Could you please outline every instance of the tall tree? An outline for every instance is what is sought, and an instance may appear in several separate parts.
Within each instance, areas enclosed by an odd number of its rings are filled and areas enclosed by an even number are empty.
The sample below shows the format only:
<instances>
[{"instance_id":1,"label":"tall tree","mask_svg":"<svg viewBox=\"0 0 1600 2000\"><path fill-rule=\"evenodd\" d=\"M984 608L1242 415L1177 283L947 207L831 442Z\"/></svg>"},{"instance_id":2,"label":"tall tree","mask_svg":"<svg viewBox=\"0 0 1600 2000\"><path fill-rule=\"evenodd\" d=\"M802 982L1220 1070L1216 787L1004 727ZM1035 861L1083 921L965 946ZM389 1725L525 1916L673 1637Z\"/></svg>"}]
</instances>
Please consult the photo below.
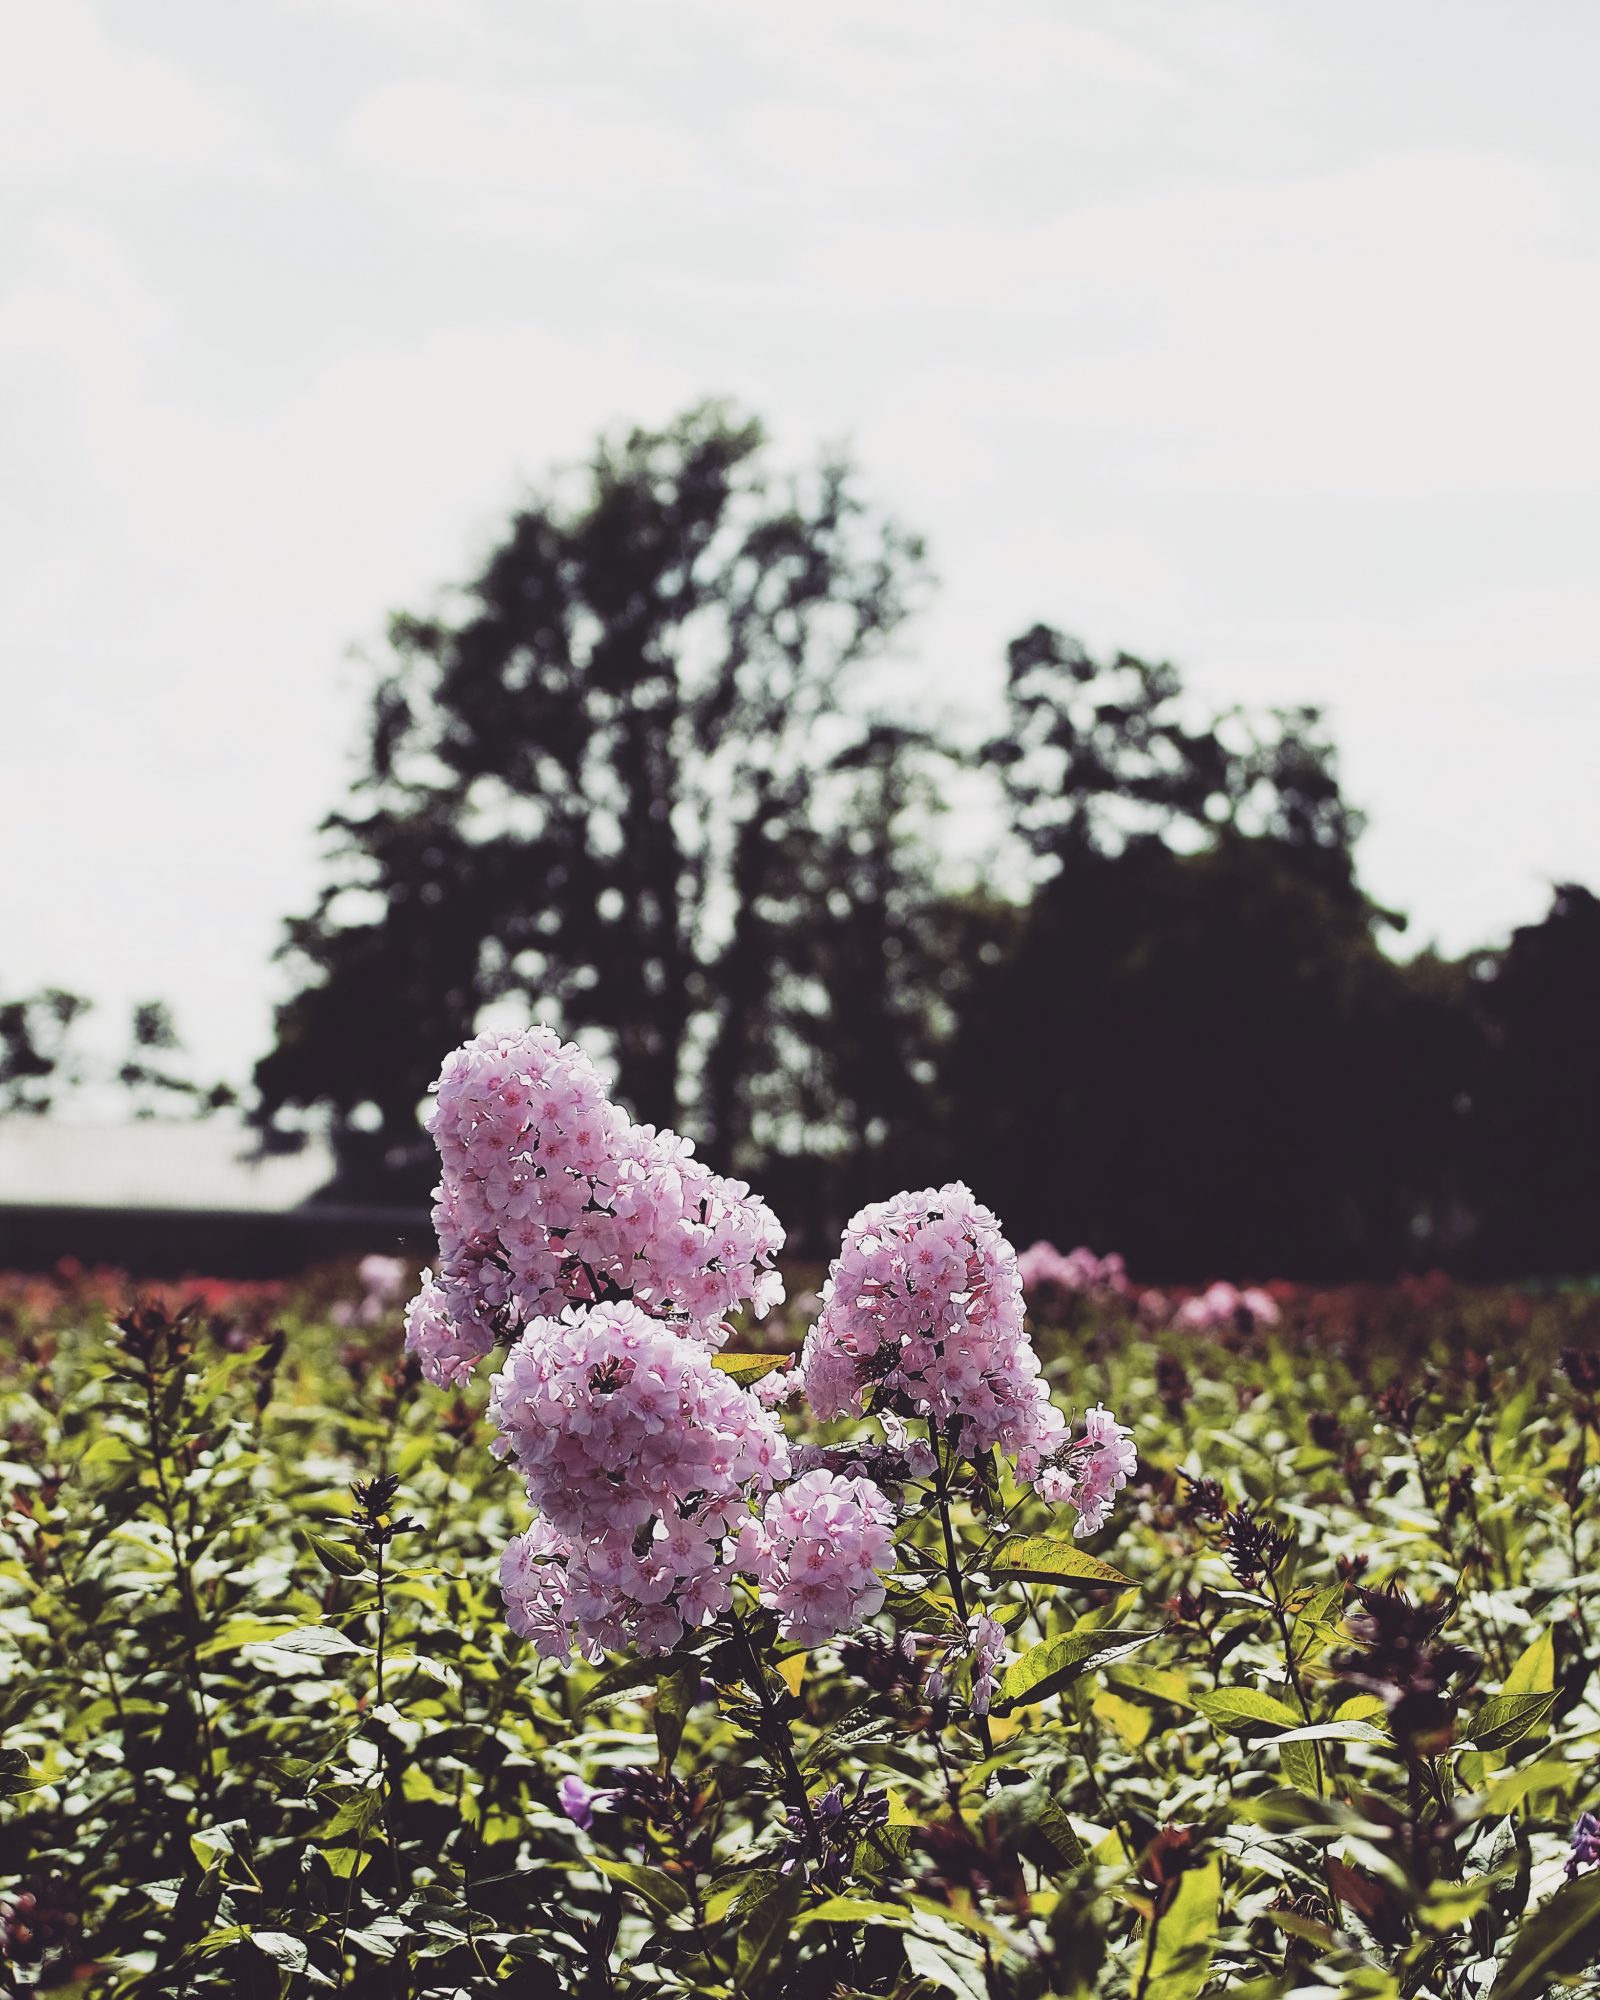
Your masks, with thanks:
<instances>
[{"instance_id":1,"label":"tall tree","mask_svg":"<svg viewBox=\"0 0 1600 2000\"><path fill-rule=\"evenodd\" d=\"M415 1144L415 1109L442 1053L498 1001L604 1037L622 1095L645 1118L688 1120L726 1165L748 1158L760 1067L771 1062L774 996L793 967L796 866L826 827L831 785L871 730L863 673L900 626L924 577L921 545L865 505L849 465L834 456L794 478L773 474L759 424L706 404L666 427L602 442L575 486L535 497L477 577L443 613L394 619L354 804L328 818L331 871L314 910L290 926L285 948L298 988L278 1013L276 1044L256 1070L263 1113L322 1106L347 1133L364 1122L384 1155Z\"/></svg>"},{"instance_id":2,"label":"tall tree","mask_svg":"<svg viewBox=\"0 0 1600 2000\"><path fill-rule=\"evenodd\" d=\"M999 766L1015 834L1033 860L1035 890L994 963L975 979L948 1064L956 1131L968 1138L975 1177L1019 1229L1120 1248L1146 1270L1192 1277L1213 1266L1250 1270L1380 1267L1404 1254L1413 1207L1427 1195L1425 1165L1410 1158L1399 1112L1407 1045L1423 1031L1422 996L1378 947L1384 914L1359 889L1351 847L1361 822L1342 796L1333 754L1314 711L1198 713L1174 669L1122 655L1103 663L1043 625L1016 640L1008 654L1008 730L989 750ZM1434 1078L1427 1116L1450 1086Z\"/></svg>"},{"instance_id":3,"label":"tall tree","mask_svg":"<svg viewBox=\"0 0 1600 2000\"><path fill-rule=\"evenodd\" d=\"M1473 965L1476 1010L1487 1040L1470 1119L1475 1132L1473 1204L1478 1214L1477 1262L1504 1275L1591 1273L1600 1236L1600 912L1600 898L1579 885L1557 886L1549 913L1540 923L1517 928L1503 952L1479 954Z\"/></svg>"}]
</instances>

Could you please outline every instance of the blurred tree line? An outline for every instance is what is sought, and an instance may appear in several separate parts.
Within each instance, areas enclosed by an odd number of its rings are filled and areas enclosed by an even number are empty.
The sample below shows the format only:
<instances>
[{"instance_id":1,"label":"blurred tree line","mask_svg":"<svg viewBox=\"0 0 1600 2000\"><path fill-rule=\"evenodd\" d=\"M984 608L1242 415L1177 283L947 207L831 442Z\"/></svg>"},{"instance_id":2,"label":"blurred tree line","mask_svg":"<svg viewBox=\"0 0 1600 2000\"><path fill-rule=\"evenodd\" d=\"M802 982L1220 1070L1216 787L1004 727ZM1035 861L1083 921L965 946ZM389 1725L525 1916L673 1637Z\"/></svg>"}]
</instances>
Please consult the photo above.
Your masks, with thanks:
<instances>
[{"instance_id":1,"label":"blurred tree line","mask_svg":"<svg viewBox=\"0 0 1600 2000\"><path fill-rule=\"evenodd\" d=\"M705 405L664 429L601 442L578 487L532 499L474 581L432 614L396 616L373 694L359 782L330 820L326 887L283 946L293 986L255 1079L264 1123L313 1115L332 1121L352 1197L420 1196L432 1177L417 1110L444 1052L479 1026L541 1018L592 1043L636 1114L695 1133L712 1164L758 1179L803 1245L820 1252L861 1200L959 1175L1002 1214L1012 1235L1119 1248L1142 1276L1381 1273L1415 1263L1525 1271L1593 1269L1600 1176L1600 904L1574 886L1502 952L1400 963L1382 944L1404 921L1368 898L1354 868L1360 818L1342 796L1334 750L1313 709L1201 715L1169 665L1093 657L1055 628L1037 624L1014 640L988 742L963 744L885 660L929 581L919 541L870 508L842 459L780 477L756 423ZM997 830L991 867L961 869L950 854L948 802L988 786Z\"/></svg>"},{"instance_id":2,"label":"blurred tree line","mask_svg":"<svg viewBox=\"0 0 1600 2000\"><path fill-rule=\"evenodd\" d=\"M131 1009L121 1057L97 1059L84 1051L79 1030L95 1004L87 997L63 988L49 987L0 1002L0 1115L46 1116L64 1101L91 1090L139 1119L151 1119L183 1110L202 1117L238 1103L237 1092L225 1083L204 1084L190 1075L170 1007L160 999L136 1002Z\"/></svg>"}]
</instances>

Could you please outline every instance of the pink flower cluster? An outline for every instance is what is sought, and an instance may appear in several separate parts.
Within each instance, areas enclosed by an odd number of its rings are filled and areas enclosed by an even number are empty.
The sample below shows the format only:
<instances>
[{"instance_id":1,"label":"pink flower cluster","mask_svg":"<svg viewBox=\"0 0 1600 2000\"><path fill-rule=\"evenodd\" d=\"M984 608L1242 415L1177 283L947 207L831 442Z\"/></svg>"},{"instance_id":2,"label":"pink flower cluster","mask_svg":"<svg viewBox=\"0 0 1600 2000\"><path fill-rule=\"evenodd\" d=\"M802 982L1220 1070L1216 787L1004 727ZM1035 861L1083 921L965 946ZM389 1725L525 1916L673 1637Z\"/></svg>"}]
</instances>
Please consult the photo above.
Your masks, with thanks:
<instances>
[{"instance_id":1,"label":"pink flower cluster","mask_svg":"<svg viewBox=\"0 0 1600 2000\"><path fill-rule=\"evenodd\" d=\"M484 1319L474 1318L461 1325L452 1315L448 1295L430 1270L423 1270L421 1288L407 1307L405 1318L405 1347L416 1356L425 1378L442 1388L459 1387L470 1378L478 1361L490 1352L495 1342L494 1328Z\"/></svg>"},{"instance_id":2,"label":"pink flower cluster","mask_svg":"<svg viewBox=\"0 0 1600 2000\"><path fill-rule=\"evenodd\" d=\"M772 1263L784 1235L771 1211L743 1183L716 1175L694 1158L688 1143L670 1132L634 1123L610 1100L597 1070L583 1051L543 1027L517 1034L484 1033L453 1053L445 1062L428 1122L442 1160L433 1216L440 1240L440 1266L407 1333L431 1380L452 1382L516 1327L575 1303L628 1297L656 1316L695 1320L711 1340L719 1317L747 1299L758 1316L782 1298L782 1282Z\"/></svg>"},{"instance_id":3,"label":"pink flower cluster","mask_svg":"<svg viewBox=\"0 0 1600 2000\"><path fill-rule=\"evenodd\" d=\"M539 1518L504 1550L500 1578L510 1626L549 1656L627 1648L661 1654L729 1607L735 1578L747 1575L786 1636L814 1644L851 1628L880 1609L894 1561L895 1488L940 1472L932 1442L912 1437L906 1418L926 1418L967 1456L998 1447L1048 1496L1076 1506L1079 1533L1093 1532L1136 1465L1129 1432L1097 1408L1076 1441L1050 1399L1024 1325L1022 1272L994 1217L959 1183L864 1208L848 1229L798 1365L745 1388L715 1363L726 1314L746 1299L759 1314L783 1297L773 1260L784 1239L774 1216L742 1183L711 1174L676 1135L633 1123L612 1101L590 1059L548 1030L478 1036L445 1062L429 1121L442 1161L435 1211L441 1254L406 1313L406 1344L434 1383L457 1387L501 1339L514 1342L489 1391L496 1452L518 1471ZM871 1409L885 1442L789 1450L773 1410L799 1388L822 1418ZM1036 1245L1029 1256L1048 1282L1116 1291L1126 1286L1120 1260ZM1004 1641L998 1622L983 1616L971 1628L975 1707L991 1700ZM387 1268L366 1281L370 1293L392 1280Z\"/></svg>"},{"instance_id":4,"label":"pink flower cluster","mask_svg":"<svg viewBox=\"0 0 1600 2000\"><path fill-rule=\"evenodd\" d=\"M500 1564L500 1585L511 1630L533 1642L543 1657L567 1658L575 1642L585 1658L598 1661L606 1650L632 1649L649 1656L672 1650L688 1628L701 1626L728 1606L732 1573L719 1561L719 1543L696 1523L681 1518L669 1529L660 1523L640 1554L631 1535L611 1528L585 1541L565 1538L549 1519L540 1518L506 1547Z\"/></svg>"},{"instance_id":5,"label":"pink flower cluster","mask_svg":"<svg viewBox=\"0 0 1600 2000\"><path fill-rule=\"evenodd\" d=\"M1051 1291L1070 1296L1125 1296L1130 1289L1123 1257L1113 1252L1101 1258L1082 1245L1064 1254L1048 1241L1038 1240L1018 1256L1018 1269L1025 1292L1030 1296Z\"/></svg>"},{"instance_id":6,"label":"pink flower cluster","mask_svg":"<svg viewBox=\"0 0 1600 2000\"><path fill-rule=\"evenodd\" d=\"M1204 1292L1188 1299L1176 1310L1174 1324L1191 1330L1206 1331L1221 1326L1239 1323L1242 1318L1255 1325L1275 1326L1281 1319L1279 1306L1270 1293L1258 1288L1239 1289L1225 1281L1217 1281Z\"/></svg>"},{"instance_id":7,"label":"pink flower cluster","mask_svg":"<svg viewBox=\"0 0 1600 2000\"><path fill-rule=\"evenodd\" d=\"M1075 1532L1079 1537L1096 1533L1104 1526L1112 1501L1137 1470L1137 1453L1130 1428L1121 1424L1099 1404L1085 1414L1083 1436L1058 1449L1038 1479L1040 1494L1051 1502L1072 1504L1077 1514Z\"/></svg>"},{"instance_id":8,"label":"pink flower cluster","mask_svg":"<svg viewBox=\"0 0 1600 2000\"><path fill-rule=\"evenodd\" d=\"M786 1444L770 1413L714 1364L709 1347L627 1301L537 1319L526 1329L491 1382L489 1414L498 1431L494 1449L516 1467L542 1519L506 1551L501 1578L511 1624L547 1652L565 1654L575 1635L589 1657L630 1644L642 1653L660 1653L727 1606L731 1590L724 1542L747 1517L748 1496L768 1491L790 1471Z\"/></svg>"},{"instance_id":9,"label":"pink flower cluster","mask_svg":"<svg viewBox=\"0 0 1600 2000\"><path fill-rule=\"evenodd\" d=\"M761 1516L745 1521L736 1543L735 1566L758 1580L761 1603L779 1614L781 1635L814 1644L855 1626L882 1606L885 1592L880 1572L893 1569L894 1508L880 1489L868 1481L818 1469L806 1473L769 1499Z\"/></svg>"},{"instance_id":10,"label":"pink flower cluster","mask_svg":"<svg viewBox=\"0 0 1600 2000\"><path fill-rule=\"evenodd\" d=\"M993 1215L959 1183L868 1206L852 1220L824 1290L822 1313L807 1338L800 1363L807 1396L816 1414L828 1419L872 1404L930 1417L943 1428L959 1418L961 1443L968 1453L997 1447L1016 1459L1025 1478L1065 1440L1065 1421L1051 1403L1026 1328L1017 1259Z\"/></svg>"},{"instance_id":11,"label":"pink flower cluster","mask_svg":"<svg viewBox=\"0 0 1600 2000\"><path fill-rule=\"evenodd\" d=\"M1004 1628L990 1614L979 1611L969 1619L968 1644L972 1660L971 1707L975 1715L989 1714L998 1683L999 1667L1004 1652L1005 1638Z\"/></svg>"},{"instance_id":12,"label":"pink flower cluster","mask_svg":"<svg viewBox=\"0 0 1600 2000\"><path fill-rule=\"evenodd\" d=\"M564 1533L586 1539L613 1527L629 1535L657 1517L670 1523L693 1516L699 1530L726 1533L749 1488L766 1491L788 1474L787 1447L770 1414L728 1375L716 1369L706 1346L652 1317L630 1301L536 1319L524 1332L490 1384L489 1416L498 1433L493 1449L521 1473L531 1503Z\"/></svg>"}]
</instances>

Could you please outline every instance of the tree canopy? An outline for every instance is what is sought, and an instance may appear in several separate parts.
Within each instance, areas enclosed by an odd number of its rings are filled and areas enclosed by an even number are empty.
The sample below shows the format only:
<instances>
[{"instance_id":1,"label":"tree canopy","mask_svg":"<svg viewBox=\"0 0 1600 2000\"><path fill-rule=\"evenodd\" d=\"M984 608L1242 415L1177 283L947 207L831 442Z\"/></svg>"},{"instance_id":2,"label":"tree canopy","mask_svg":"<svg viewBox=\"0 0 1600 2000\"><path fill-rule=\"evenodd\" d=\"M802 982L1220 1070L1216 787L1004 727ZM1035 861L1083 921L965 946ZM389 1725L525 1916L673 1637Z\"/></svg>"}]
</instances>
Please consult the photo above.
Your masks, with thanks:
<instances>
[{"instance_id":1,"label":"tree canopy","mask_svg":"<svg viewBox=\"0 0 1600 2000\"><path fill-rule=\"evenodd\" d=\"M692 1126L726 1163L746 1159L762 1112L791 1118L804 1103L789 1087L796 1015L828 1001L820 933L808 913L869 796L882 814L891 766L911 739L878 730L862 682L913 604L924 577L921 545L866 505L849 465L835 456L796 476L774 473L759 424L706 404L666 428L603 441L575 483L529 501L476 579L444 610L394 619L355 800L327 821L333 868L314 911L291 924L286 948L299 988L279 1014L277 1044L256 1072L265 1113L322 1104L350 1131L365 1121L385 1154L415 1144L415 1109L442 1056L496 1002L598 1037L614 1066L620 1095L642 1117ZM901 866L900 844L879 839L880 869ZM850 993L853 1017L875 1005L870 983ZM896 891L881 880L874 889L886 911Z\"/></svg>"},{"instance_id":2,"label":"tree canopy","mask_svg":"<svg viewBox=\"0 0 1600 2000\"><path fill-rule=\"evenodd\" d=\"M978 752L960 751L924 702L887 699L880 669L928 584L921 544L868 502L843 456L784 472L753 419L708 403L666 426L601 440L587 463L528 498L476 577L432 608L392 619L350 799L327 819L328 871L314 908L289 923L283 953L294 985L256 1075L261 1119L324 1116L341 1143L346 1191L417 1196L432 1174L416 1113L444 1052L481 1026L539 1018L588 1042L636 1116L688 1130L720 1169L761 1175L803 1249L819 1250L861 1201L962 1174L1016 1232L1119 1248L1148 1275L1377 1273L1418 1261L1558 1270L1587 1260L1600 1122L1591 1021L1600 989L1600 906L1580 888L1561 889L1551 919L1468 963L1393 953L1402 919L1368 897L1355 865L1363 818L1345 797L1330 733L1316 708L1208 710L1169 663L1092 654L1055 626L1035 622L1012 641ZM940 830L955 797L988 819L988 864L951 865Z\"/></svg>"}]
</instances>

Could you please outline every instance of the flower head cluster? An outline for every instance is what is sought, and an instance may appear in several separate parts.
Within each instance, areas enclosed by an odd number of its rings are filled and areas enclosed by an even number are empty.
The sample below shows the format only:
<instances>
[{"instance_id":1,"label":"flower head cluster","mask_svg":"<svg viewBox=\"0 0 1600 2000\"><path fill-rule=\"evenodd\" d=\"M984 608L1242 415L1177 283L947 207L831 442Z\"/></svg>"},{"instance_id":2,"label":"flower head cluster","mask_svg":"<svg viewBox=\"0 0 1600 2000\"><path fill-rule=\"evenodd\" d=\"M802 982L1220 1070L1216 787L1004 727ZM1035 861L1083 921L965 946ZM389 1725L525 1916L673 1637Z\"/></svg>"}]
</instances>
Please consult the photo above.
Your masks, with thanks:
<instances>
[{"instance_id":1,"label":"flower head cluster","mask_svg":"<svg viewBox=\"0 0 1600 2000\"><path fill-rule=\"evenodd\" d=\"M1075 1533L1080 1536L1097 1533L1105 1524L1112 1501L1137 1470L1137 1453L1130 1428L1121 1424L1100 1404L1085 1413L1083 1435L1057 1451L1039 1479L1039 1488L1044 1499L1072 1504L1077 1514Z\"/></svg>"},{"instance_id":2,"label":"flower head cluster","mask_svg":"<svg viewBox=\"0 0 1600 2000\"><path fill-rule=\"evenodd\" d=\"M421 1288L407 1307L405 1317L405 1342L407 1350L416 1356L424 1376L440 1388L455 1388L469 1379L477 1363L492 1350L495 1337L493 1327L482 1318L470 1317L463 1323L452 1314L447 1295L431 1271L423 1271Z\"/></svg>"},{"instance_id":3,"label":"flower head cluster","mask_svg":"<svg viewBox=\"0 0 1600 2000\"><path fill-rule=\"evenodd\" d=\"M1052 1405L1024 1326L1024 1307L1016 1257L993 1216L960 1184L908 1194L866 1208L852 1220L826 1286L822 1313L806 1341L801 1364L808 1399L818 1415L829 1418L873 1404L930 1417L942 1426L961 1419L963 1445L976 1452L997 1446L1016 1459L1026 1477L1064 1440L1064 1421Z\"/></svg>"},{"instance_id":4,"label":"flower head cluster","mask_svg":"<svg viewBox=\"0 0 1600 2000\"><path fill-rule=\"evenodd\" d=\"M806 1473L769 1499L761 1516L747 1521L739 1534L735 1558L738 1569L757 1578L761 1603L779 1613L781 1635L813 1643L837 1636L880 1608L885 1595L880 1571L892 1570L894 1509L882 1492L868 1481L818 1469Z\"/></svg>"},{"instance_id":5,"label":"flower head cluster","mask_svg":"<svg viewBox=\"0 0 1600 2000\"><path fill-rule=\"evenodd\" d=\"M1004 1628L989 1613L977 1612L969 1619L968 1640L972 1660L971 1709L975 1715L988 1715L998 1684L998 1675L1005 1644Z\"/></svg>"},{"instance_id":6,"label":"flower head cluster","mask_svg":"<svg viewBox=\"0 0 1600 2000\"><path fill-rule=\"evenodd\" d=\"M689 1629L702 1625L727 1607L732 1581L718 1538L691 1520L679 1517L670 1527L661 1522L635 1535L613 1528L587 1539L563 1535L548 1519L539 1518L502 1553L499 1581L510 1628L546 1657L567 1658L575 1643L584 1657L597 1662L606 1650L632 1649L647 1655L669 1652Z\"/></svg>"},{"instance_id":7,"label":"flower head cluster","mask_svg":"<svg viewBox=\"0 0 1600 2000\"><path fill-rule=\"evenodd\" d=\"M1064 1254L1047 1241L1040 1239L1019 1255L1018 1270L1025 1291L1029 1296L1052 1291L1071 1296L1123 1296L1130 1290L1123 1258L1115 1252L1101 1257L1082 1245Z\"/></svg>"},{"instance_id":8,"label":"flower head cluster","mask_svg":"<svg viewBox=\"0 0 1600 2000\"><path fill-rule=\"evenodd\" d=\"M1174 1323L1189 1330L1208 1331L1218 1327L1243 1323L1247 1326L1275 1326L1281 1319L1279 1306L1270 1293L1258 1288L1239 1289L1224 1280L1210 1285L1205 1292L1188 1299L1177 1310Z\"/></svg>"},{"instance_id":9,"label":"flower head cluster","mask_svg":"<svg viewBox=\"0 0 1600 2000\"><path fill-rule=\"evenodd\" d=\"M653 1519L693 1520L700 1536L726 1531L748 1488L768 1489L788 1472L787 1448L770 1414L728 1375L717 1370L704 1343L685 1337L629 1301L537 1319L526 1329L491 1382L489 1416L498 1434L493 1448L522 1475L531 1502L563 1533L587 1538L611 1527L630 1535Z\"/></svg>"},{"instance_id":10,"label":"flower head cluster","mask_svg":"<svg viewBox=\"0 0 1600 2000\"><path fill-rule=\"evenodd\" d=\"M711 1173L676 1134L633 1123L610 1099L590 1058L546 1028L516 1035L485 1033L453 1053L445 1063L428 1120L442 1163L433 1216L441 1247L436 1288L407 1338L433 1380L456 1379L516 1327L575 1303L630 1297L655 1316L692 1319L715 1341L717 1318L747 1299L759 1314L783 1297L773 1260L784 1236L772 1213L743 1183Z\"/></svg>"},{"instance_id":11,"label":"flower head cluster","mask_svg":"<svg viewBox=\"0 0 1600 2000\"><path fill-rule=\"evenodd\" d=\"M709 1348L627 1301L534 1320L491 1381L489 1415L498 1432L494 1449L515 1466L542 1518L505 1552L501 1578L511 1626L548 1653L565 1655L575 1637L592 1658L605 1648L661 1652L726 1607L731 1589L723 1542L745 1518L749 1494L768 1492L789 1470L787 1447L774 1419L755 1398L714 1366Z\"/></svg>"}]
</instances>

